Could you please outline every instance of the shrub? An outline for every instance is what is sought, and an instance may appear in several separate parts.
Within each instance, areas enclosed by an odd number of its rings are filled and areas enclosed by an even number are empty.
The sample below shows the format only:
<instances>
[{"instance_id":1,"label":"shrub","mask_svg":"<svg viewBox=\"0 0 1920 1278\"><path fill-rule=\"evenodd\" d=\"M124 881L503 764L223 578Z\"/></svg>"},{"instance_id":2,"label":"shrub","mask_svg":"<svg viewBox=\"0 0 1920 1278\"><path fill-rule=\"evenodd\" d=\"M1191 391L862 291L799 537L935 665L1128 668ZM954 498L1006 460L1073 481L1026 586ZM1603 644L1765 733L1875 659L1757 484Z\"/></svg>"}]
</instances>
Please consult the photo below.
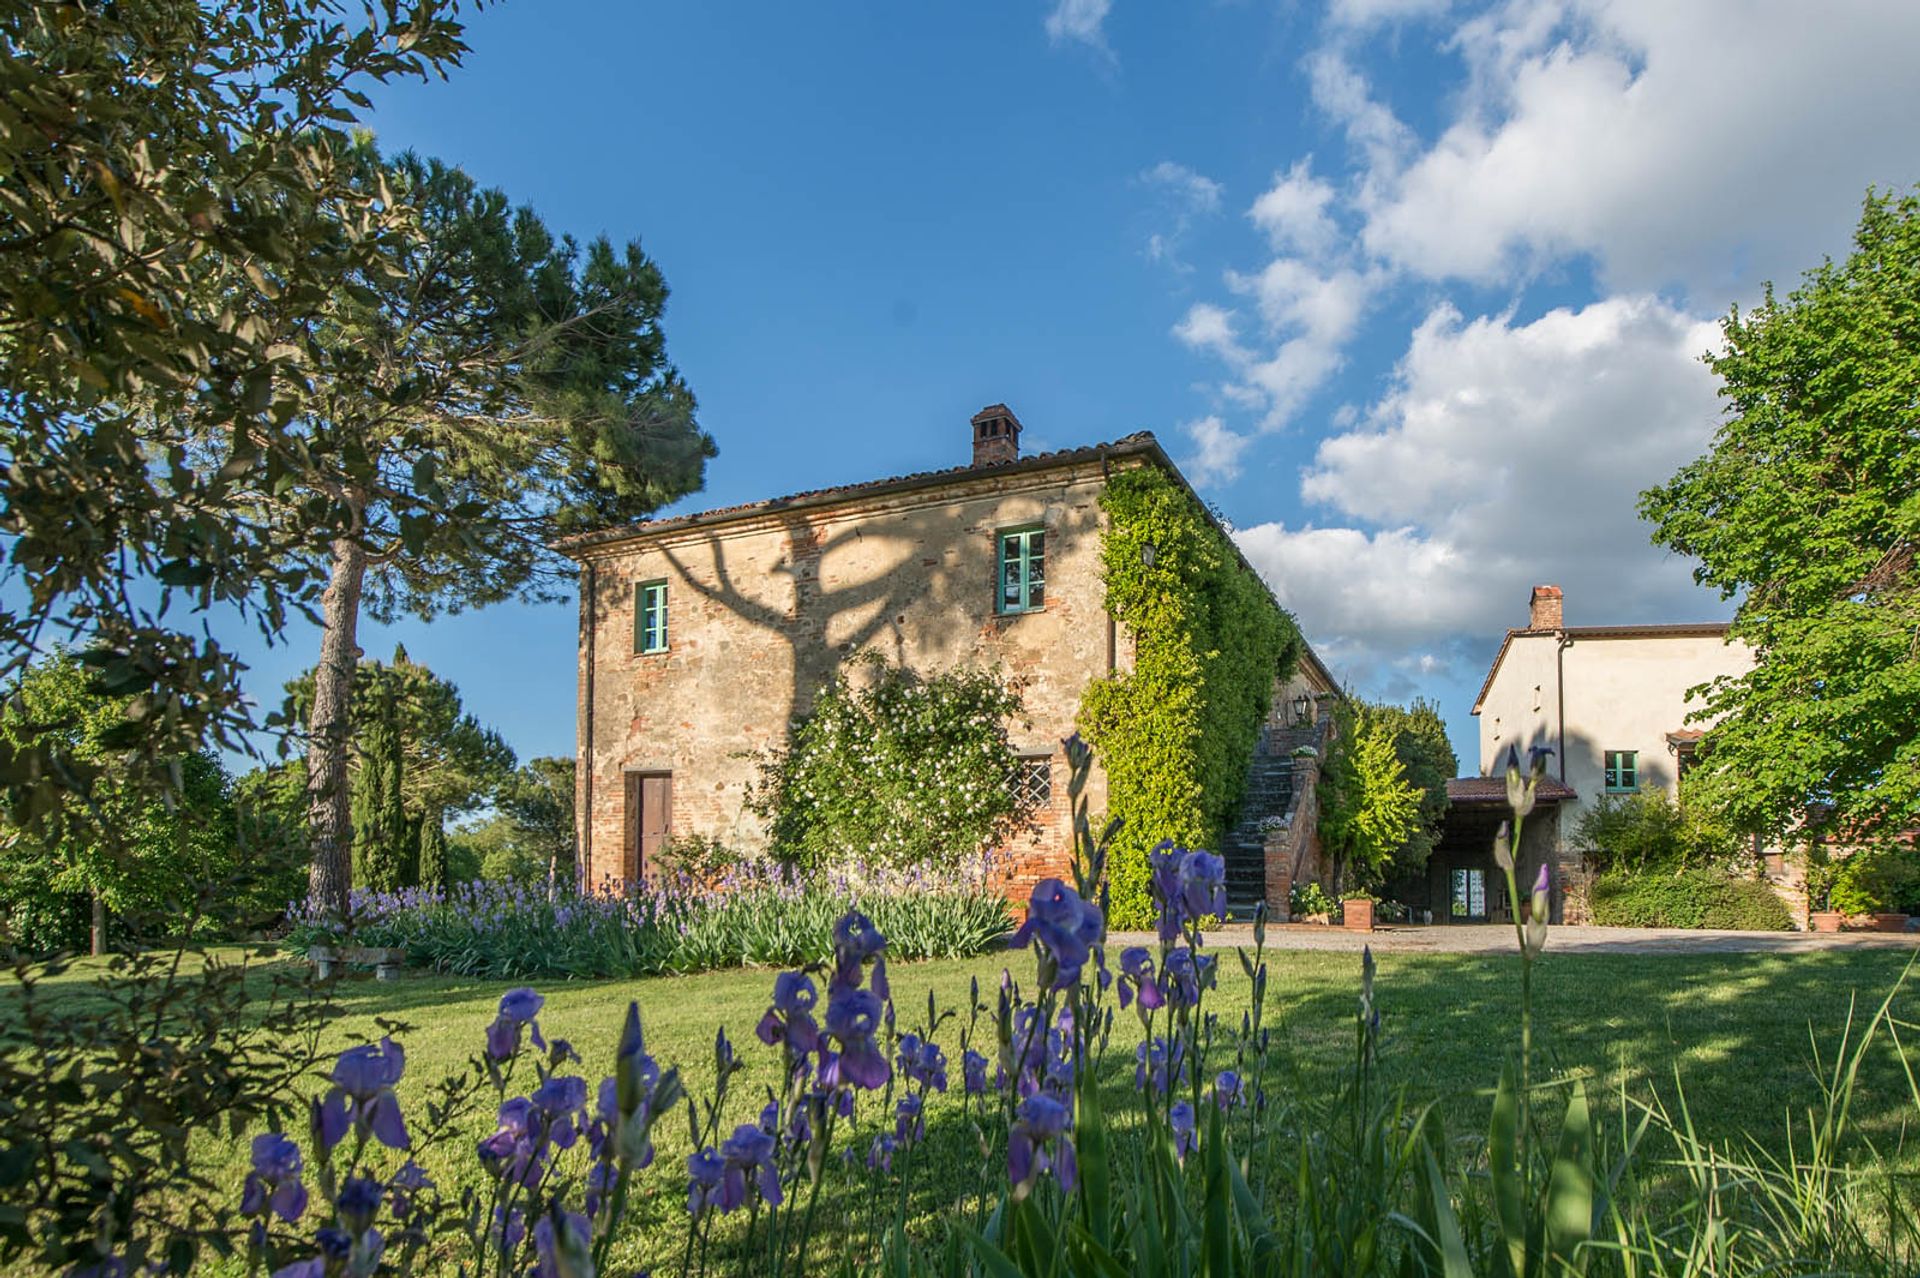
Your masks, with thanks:
<instances>
[{"instance_id":1,"label":"shrub","mask_svg":"<svg viewBox=\"0 0 1920 1278\"><path fill-rule=\"evenodd\" d=\"M1594 923L1607 926L1668 927L1743 930L1792 930L1793 922L1786 905L1765 882L1704 868L1688 868L1679 870L1630 873L1617 870L1601 874L1593 884L1591 898Z\"/></svg>"},{"instance_id":2,"label":"shrub","mask_svg":"<svg viewBox=\"0 0 1920 1278\"><path fill-rule=\"evenodd\" d=\"M892 952L904 958L953 958L982 953L1012 929L1007 905L982 868L940 875L883 871L804 879L779 866L740 866L710 881L678 880L630 893L547 893L525 883L480 881L449 890L411 889L388 893L355 891L344 924L313 903L296 910L287 945L302 955L318 944L347 944L404 948L414 966L465 976L502 980L633 977L733 967L801 964L830 947L834 920L856 905L891 937Z\"/></svg>"},{"instance_id":3,"label":"shrub","mask_svg":"<svg viewBox=\"0 0 1920 1278\"><path fill-rule=\"evenodd\" d=\"M1294 917L1313 915L1331 915L1335 910L1336 904L1317 882L1294 883L1289 893L1289 912Z\"/></svg>"},{"instance_id":4,"label":"shrub","mask_svg":"<svg viewBox=\"0 0 1920 1278\"><path fill-rule=\"evenodd\" d=\"M1920 913L1920 853L1908 844L1886 843L1861 849L1834 865L1828 900L1830 908L1844 914L1855 915L1885 912Z\"/></svg>"},{"instance_id":5,"label":"shrub","mask_svg":"<svg viewBox=\"0 0 1920 1278\"><path fill-rule=\"evenodd\" d=\"M852 849L867 861L903 866L956 866L1007 834L1019 816L1011 781L1017 762L1006 727L1023 713L1020 693L994 670L959 668L924 677L868 652L853 663L871 677L862 687L843 673L816 699L812 711L795 727L789 747L757 755L761 774L748 799L748 808L768 821L772 845L794 865L810 868L835 865Z\"/></svg>"}]
</instances>

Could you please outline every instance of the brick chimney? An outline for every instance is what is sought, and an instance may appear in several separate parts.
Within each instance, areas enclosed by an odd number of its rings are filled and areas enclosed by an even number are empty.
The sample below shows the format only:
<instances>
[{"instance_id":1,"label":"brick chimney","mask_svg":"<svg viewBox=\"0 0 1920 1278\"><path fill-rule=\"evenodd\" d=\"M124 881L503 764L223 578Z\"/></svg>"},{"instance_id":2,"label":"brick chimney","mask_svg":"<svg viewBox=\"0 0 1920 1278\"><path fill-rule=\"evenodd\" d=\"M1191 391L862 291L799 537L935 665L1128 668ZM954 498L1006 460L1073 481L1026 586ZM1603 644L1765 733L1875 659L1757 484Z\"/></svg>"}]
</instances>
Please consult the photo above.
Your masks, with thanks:
<instances>
[{"instance_id":1,"label":"brick chimney","mask_svg":"<svg viewBox=\"0 0 1920 1278\"><path fill-rule=\"evenodd\" d=\"M1561 588L1556 585L1537 585L1531 590L1529 630L1558 630L1564 627L1563 596Z\"/></svg>"},{"instance_id":2,"label":"brick chimney","mask_svg":"<svg viewBox=\"0 0 1920 1278\"><path fill-rule=\"evenodd\" d=\"M1014 414L1005 404L993 404L976 413L971 419L973 434L973 465L977 467L1002 464L1017 460L1019 456L1019 436L1022 426Z\"/></svg>"}]
</instances>

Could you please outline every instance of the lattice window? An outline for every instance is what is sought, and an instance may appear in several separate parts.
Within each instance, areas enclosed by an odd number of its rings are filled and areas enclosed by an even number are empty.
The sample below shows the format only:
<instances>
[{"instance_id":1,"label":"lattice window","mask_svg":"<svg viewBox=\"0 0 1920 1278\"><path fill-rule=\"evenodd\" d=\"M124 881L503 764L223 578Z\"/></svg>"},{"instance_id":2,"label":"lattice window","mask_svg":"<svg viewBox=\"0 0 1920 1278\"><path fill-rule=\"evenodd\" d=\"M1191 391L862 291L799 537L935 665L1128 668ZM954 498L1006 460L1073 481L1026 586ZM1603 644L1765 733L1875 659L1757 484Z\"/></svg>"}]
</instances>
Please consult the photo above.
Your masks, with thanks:
<instances>
[{"instance_id":1,"label":"lattice window","mask_svg":"<svg viewBox=\"0 0 1920 1278\"><path fill-rule=\"evenodd\" d=\"M1051 806L1051 756L1024 756L1016 761L1009 777L1009 784L1017 812L1025 813L1043 811Z\"/></svg>"}]
</instances>

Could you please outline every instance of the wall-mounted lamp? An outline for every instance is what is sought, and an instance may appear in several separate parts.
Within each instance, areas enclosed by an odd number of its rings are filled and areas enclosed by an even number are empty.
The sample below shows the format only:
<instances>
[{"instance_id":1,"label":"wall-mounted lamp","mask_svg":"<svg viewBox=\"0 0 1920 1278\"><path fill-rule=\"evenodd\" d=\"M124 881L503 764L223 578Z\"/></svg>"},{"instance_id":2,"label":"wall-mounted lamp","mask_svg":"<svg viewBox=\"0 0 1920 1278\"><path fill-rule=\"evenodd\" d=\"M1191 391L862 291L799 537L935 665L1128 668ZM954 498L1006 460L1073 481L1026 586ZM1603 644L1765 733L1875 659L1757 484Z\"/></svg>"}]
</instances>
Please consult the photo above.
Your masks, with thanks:
<instances>
[{"instance_id":1,"label":"wall-mounted lamp","mask_svg":"<svg viewBox=\"0 0 1920 1278\"><path fill-rule=\"evenodd\" d=\"M1149 569L1155 566L1157 551L1155 543L1149 541L1141 548L1141 563Z\"/></svg>"},{"instance_id":2,"label":"wall-mounted lamp","mask_svg":"<svg viewBox=\"0 0 1920 1278\"><path fill-rule=\"evenodd\" d=\"M1308 723L1312 702L1308 695L1302 693L1292 700L1293 719L1296 726Z\"/></svg>"}]
</instances>

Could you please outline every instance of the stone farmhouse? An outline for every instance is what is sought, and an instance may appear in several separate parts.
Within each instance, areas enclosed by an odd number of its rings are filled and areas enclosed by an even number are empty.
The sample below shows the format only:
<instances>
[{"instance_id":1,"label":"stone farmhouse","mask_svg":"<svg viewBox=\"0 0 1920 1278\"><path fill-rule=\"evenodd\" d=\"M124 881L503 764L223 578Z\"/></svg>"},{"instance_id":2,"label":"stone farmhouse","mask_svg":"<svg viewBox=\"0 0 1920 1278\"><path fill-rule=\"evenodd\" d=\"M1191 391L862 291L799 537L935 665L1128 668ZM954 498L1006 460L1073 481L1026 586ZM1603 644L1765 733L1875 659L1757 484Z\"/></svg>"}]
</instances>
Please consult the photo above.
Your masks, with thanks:
<instances>
[{"instance_id":1,"label":"stone farmhouse","mask_svg":"<svg viewBox=\"0 0 1920 1278\"><path fill-rule=\"evenodd\" d=\"M1100 562L1103 487L1122 469L1151 466L1186 484L1152 435L1022 457L1019 419L998 403L972 417L970 465L859 483L587 533L560 546L581 567L577 804L582 859L589 883L639 879L667 839L699 834L747 851L765 848L765 829L744 804L759 770L750 753L784 744L791 725L848 660L868 651L927 673L960 665L995 665L1023 680L1026 724L1012 725L1022 766L1008 780L1035 806L1032 831L1018 848L1011 892L1064 867L1072 847L1062 740L1072 733L1083 692L1092 680L1132 668L1133 638L1106 612ZM1276 688L1242 823L1249 831L1297 800L1280 775L1337 685L1309 651L1288 684ZM1246 834L1236 881L1251 895L1263 891L1267 837ZM1106 780L1095 768L1088 799L1096 813L1106 804Z\"/></svg>"},{"instance_id":2,"label":"stone farmhouse","mask_svg":"<svg viewBox=\"0 0 1920 1278\"><path fill-rule=\"evenodd\" d=\"M1503 777L1510 755L1525 760L1536 746L1554 750L1536 810L1527 822L1522 852L1529 867L1551 862L1557 910L1571 922L1584 918L1585 865L1574 840L1581 815L1603 796L1659 788L1676 797L1702 731L1689 721L1689 689L1750 670L1754 657L1748 646L1728 640L1726 623L1567 626L1562 590L1545 584L1532 590L1527 625L1506 632L1471 711L1479 719L1479 775L1449 783L1453 807L1445 834L1429 863L1428 898L1435 919L1475 920L1504 916L1505 905L1489 850L1494 832L1507 815Z\"/></svg>"}]
</instances>

